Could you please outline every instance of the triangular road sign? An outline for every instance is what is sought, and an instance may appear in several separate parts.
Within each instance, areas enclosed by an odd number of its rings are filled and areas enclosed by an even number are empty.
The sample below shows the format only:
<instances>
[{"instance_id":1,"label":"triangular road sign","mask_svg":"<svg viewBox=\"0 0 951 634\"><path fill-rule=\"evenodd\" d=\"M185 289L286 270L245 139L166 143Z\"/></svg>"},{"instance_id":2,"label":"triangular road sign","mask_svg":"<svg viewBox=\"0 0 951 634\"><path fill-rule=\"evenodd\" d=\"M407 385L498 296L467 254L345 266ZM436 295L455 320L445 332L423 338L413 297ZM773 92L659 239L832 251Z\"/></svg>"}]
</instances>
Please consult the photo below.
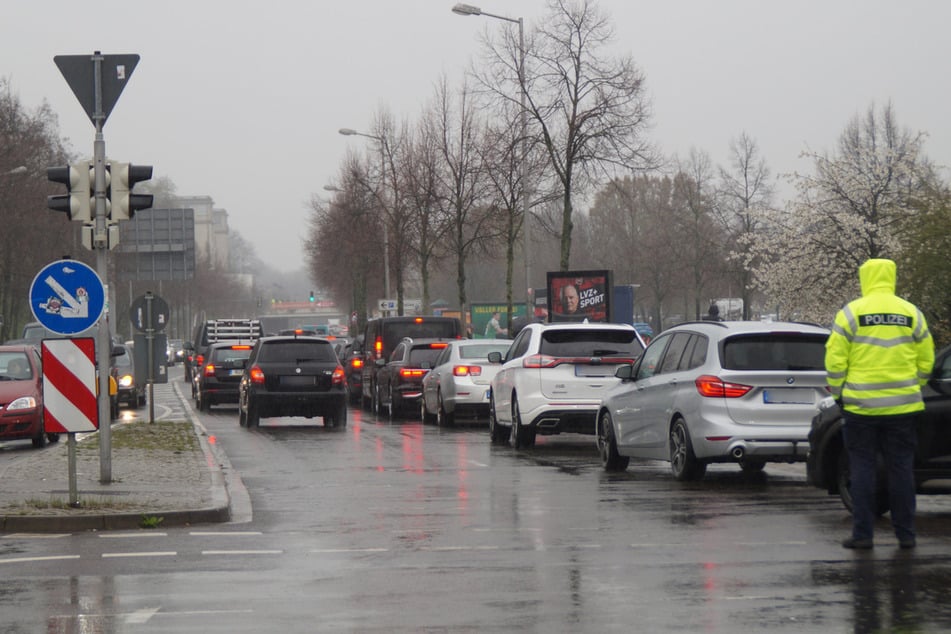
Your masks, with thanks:
<instances>
[{"instance_id":1,"label":"triangular road sign","mask_svg":"<svg viewBox=\"0 0 951 634\"><path fill-rule=\"evenodd\" d=\"M54 61L94 125L96 124L97 115L101 116L101 124L104 124L141 57L136 54L114 55L102 55L98 51L92 55L59 55L54 57ZM101 112L96 113L95 68L97 61L101 67Z\"/></svg>"}]
</instances>

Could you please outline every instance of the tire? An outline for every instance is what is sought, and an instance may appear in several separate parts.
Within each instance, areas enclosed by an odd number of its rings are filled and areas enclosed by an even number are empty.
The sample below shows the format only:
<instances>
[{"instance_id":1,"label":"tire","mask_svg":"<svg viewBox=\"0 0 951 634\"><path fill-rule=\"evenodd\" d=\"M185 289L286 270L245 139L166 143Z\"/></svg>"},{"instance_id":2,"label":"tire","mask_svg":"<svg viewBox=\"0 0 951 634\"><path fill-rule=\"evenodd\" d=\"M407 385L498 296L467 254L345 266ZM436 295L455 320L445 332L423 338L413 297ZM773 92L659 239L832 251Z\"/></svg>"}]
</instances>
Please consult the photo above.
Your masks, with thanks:
<instances>
[{"instance_id":1,"label":"tire","mask_svg":"<svg viewBox=\"0 0 951 634\"><path fill-rule=\"evenodd\" d=\"M41 420L38 434L31 438L33 447L39 449L45 447L47 443L47 436L44 430L44 426Z\"/></svg>"},{"instance_id":2,"label":"tire","mask_svg":"<svg viewBox=\"0 0 951 634\"><path fill-rule=\"evenodd\" d=\"M247 416L244 410L242 410L239 403L239 427L247 427Z\"/></svg>"},{"instance_id":3,"label":"tire","mask_svg":"<svg viewBox=\"0 0 951 634\"><path fill-rule=\"evenodd\" d=\"M341 429L347 426L347 406L346 402L342 402L331 416L325 416L324 421L325 427L337 428Z\"/></svg>"},{"instance_id":4,"label":"tire","mask_svg":"<svg viewBox=\"0 0 951 634\"><path fill-rule=\"evenodd\" d=\"M625 456L621 456L618 452L616 438L614 430L612 418L609 412L605 411L601 416L598 423L597 436L596 435L598 449L604 470L610 472L622 472L626 470L629 464L630 458Z\"/></svg>"},{"instance_id":5,"label":"tire","mask_svg":"<svg viewBox=\"0 0 951 634\"><path fill-rule=\"evenodd\" d=\"M250 399L247 406L247 414L246 421L248 429L258 427L260 422L260 417L258 408Z\"/></svg>"},{"instance_id":6,"label":"tire","mask_svg":"<svg viewBox=\"0 0 951 634\"><path fill-rule=\"evenodd\" d=\"M60 437L60 433L47 433L46 435L48 443L55 443L59 442Z\"/></svg>"},{"instance_id":7,"label":"tire","mask_svg":"<svg viewBox=\"0 0 951 634\"><path fill-rule=\"evenodd\" d=\"M531 449L535 443L536 434L534 428L526 428L522 423L517 399L513 397L512 402L512 424L510 434L510 443L513 448L518 449Z\"/></svg>"},{"instance_id":8,"label":"tire","mask_svg":"<svg viewBox=\"0 0 951 634\"><path fill-rule=\"evenodd\" d=\"M681 417L674 421L669 434L669 456L672 473L677 481L691 481L703 479L706 469L706 464L697 460L694 454L688 428L685 422Z\"/></svg>"},{"instance_id":9,"label":"tire","mask_svg":"<svg viewBox=\"0 0 951 634\"><path fill-rule=\"evenodd\" d=\"M489 416L489 431L491 443L498 445L504 444L508 440L509 434L498 422L495 409L494 398L490 399Z\"/></svg>"},{"instance_id":10,"label":"tire","mask_svg":"<svg viewBox=\"0 0 951 634\"><path fill-rule=\"evenodd\" d=\"M423 424L430 424L436 422L436 417L428 412L426 407L425 396L421 396L420 401L420 417Z\"/></svg>"},{"instance_id":11,"label":"tire","mask_svg":"<svg viewBox=\"0 0 951 634\"><path fill-rule=\"evenodd\" d=\"M450 427L454 425L455 421L455 417L454 412L447 412L442 398L441 391L437 393L437 412L436 416L437 426L442 427Z\"/></svg>"},{"instance_id":12,"label":"tire","mask_svg":"<svg viewBox=\"0 0 951 634\"><path fill-rule=\"evenodd\" d=\"M847 450L843 446L836 463L836 482L841 501L850 514L853 513L853 501L850 487L851 481L848 454ZM882 466L880 458L876 482L876 503L875 514L879 517L884 516L890 509L888 491L887 476Z\"/></svg>"}]
</instances>

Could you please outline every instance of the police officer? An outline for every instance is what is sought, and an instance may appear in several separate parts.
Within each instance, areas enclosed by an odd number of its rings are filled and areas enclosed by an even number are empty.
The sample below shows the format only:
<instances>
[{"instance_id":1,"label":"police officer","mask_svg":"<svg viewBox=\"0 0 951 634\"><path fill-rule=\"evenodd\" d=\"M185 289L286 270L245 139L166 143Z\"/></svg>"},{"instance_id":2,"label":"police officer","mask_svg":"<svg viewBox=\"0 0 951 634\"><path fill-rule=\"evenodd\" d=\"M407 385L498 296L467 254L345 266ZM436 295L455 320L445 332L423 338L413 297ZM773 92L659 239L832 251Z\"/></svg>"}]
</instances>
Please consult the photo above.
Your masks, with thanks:
<instances>
[{"instance_id":1,"label":"police officer","mask_svg":"<svg viewBox=\"0 0 951 634\"><path fill-rule=\"evenodd\" d=\"M914 548L916 544L914 460L916 445L915 421L924 405L920 389L930 375L934 361L934 344L924 316L916 306L895 295L896 265L889 259L869 259L859 267L862 296L849 303L836 314L832 331L826 345L825 365L832 394L843 409L844 421L843 434L850 465L853 523L852 536L842 542L843 548L872 549L876 511L876 486L877 452L885 456L892 525L901 548Z\"/></svg>"}]
</instances>

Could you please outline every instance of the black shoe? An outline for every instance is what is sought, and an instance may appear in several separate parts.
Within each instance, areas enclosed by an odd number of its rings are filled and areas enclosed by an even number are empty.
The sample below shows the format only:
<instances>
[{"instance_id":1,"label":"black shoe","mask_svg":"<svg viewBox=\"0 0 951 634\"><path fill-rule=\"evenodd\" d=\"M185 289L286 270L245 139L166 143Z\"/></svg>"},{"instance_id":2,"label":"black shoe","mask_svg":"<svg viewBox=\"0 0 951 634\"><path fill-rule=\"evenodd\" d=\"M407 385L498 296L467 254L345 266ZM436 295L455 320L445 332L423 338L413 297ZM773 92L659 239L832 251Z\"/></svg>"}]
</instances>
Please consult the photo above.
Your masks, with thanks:
<instances>
[{"instance_id":1,"label":"black shoe","mask_svg":"<svg viewBox=\"0 0 951 634\"><path fill-rule=\"evenodd\" d=\"M849 549L864 550L868 550L873 548L873 539L857 539L853 537L849 537L842 542L842 547Z\"/></svg>"},{"instance_id":2,"label":"black shoe","mask_svg":"<svg viewBox=\"0 0 951 634\"><path fill-rule=\"evenodd\" d=\"M899 540L899 545L901 549L914 549L916 546L916 538L909 538L911 539Z\"/></svg>"}]
</instances>

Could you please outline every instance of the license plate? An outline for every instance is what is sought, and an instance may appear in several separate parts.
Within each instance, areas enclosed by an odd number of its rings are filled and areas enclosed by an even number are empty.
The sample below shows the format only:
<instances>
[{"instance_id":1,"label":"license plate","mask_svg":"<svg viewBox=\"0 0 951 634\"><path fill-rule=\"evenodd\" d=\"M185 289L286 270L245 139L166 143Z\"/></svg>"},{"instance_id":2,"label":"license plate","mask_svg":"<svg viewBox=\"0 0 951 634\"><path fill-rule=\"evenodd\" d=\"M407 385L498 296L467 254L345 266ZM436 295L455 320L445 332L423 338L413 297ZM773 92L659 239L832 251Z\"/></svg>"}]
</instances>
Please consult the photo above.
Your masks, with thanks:
<instances>
[{"instance_id":1,"label":"license plate","mask_svg":"<svg viewBox=\"0 0 951 634\"><path fill-rule=\"evenodd\" d=\"M228 376L240 376L243 374L243 370L239 369L232 369L228 372Z\"/></svg>"},{"instance_id":2,"label":"license plate","mask_svg":"<svg viewBox=\"0 0 951 634\"><path fill-rule=\"evenodd\" d=\"M766 404L815 404L815 399L814 392L810 390L785 388L778 388L763 391L763 402Z\"/></svg>"},{"instance_id":3,"label":"license plate","mask_svg":"<svg viewBox=\"0 0 951 634\"><path fill-rule=\"evenodd\" d=\"M489 401L491 393L491 390L489 389L484 392L483 399L485 401Z\"/></svg>"},{"instance_id":4,"label":"license plate","mask_svg":"<svg viewBox=\"0 0 951 634\"><path fill-rule=\"evenodd\" d=\"M310 386L316 384L316 377L312 376L282 376L280 379L280 384L290 386Z\"/></svg>"}]
</instances>

